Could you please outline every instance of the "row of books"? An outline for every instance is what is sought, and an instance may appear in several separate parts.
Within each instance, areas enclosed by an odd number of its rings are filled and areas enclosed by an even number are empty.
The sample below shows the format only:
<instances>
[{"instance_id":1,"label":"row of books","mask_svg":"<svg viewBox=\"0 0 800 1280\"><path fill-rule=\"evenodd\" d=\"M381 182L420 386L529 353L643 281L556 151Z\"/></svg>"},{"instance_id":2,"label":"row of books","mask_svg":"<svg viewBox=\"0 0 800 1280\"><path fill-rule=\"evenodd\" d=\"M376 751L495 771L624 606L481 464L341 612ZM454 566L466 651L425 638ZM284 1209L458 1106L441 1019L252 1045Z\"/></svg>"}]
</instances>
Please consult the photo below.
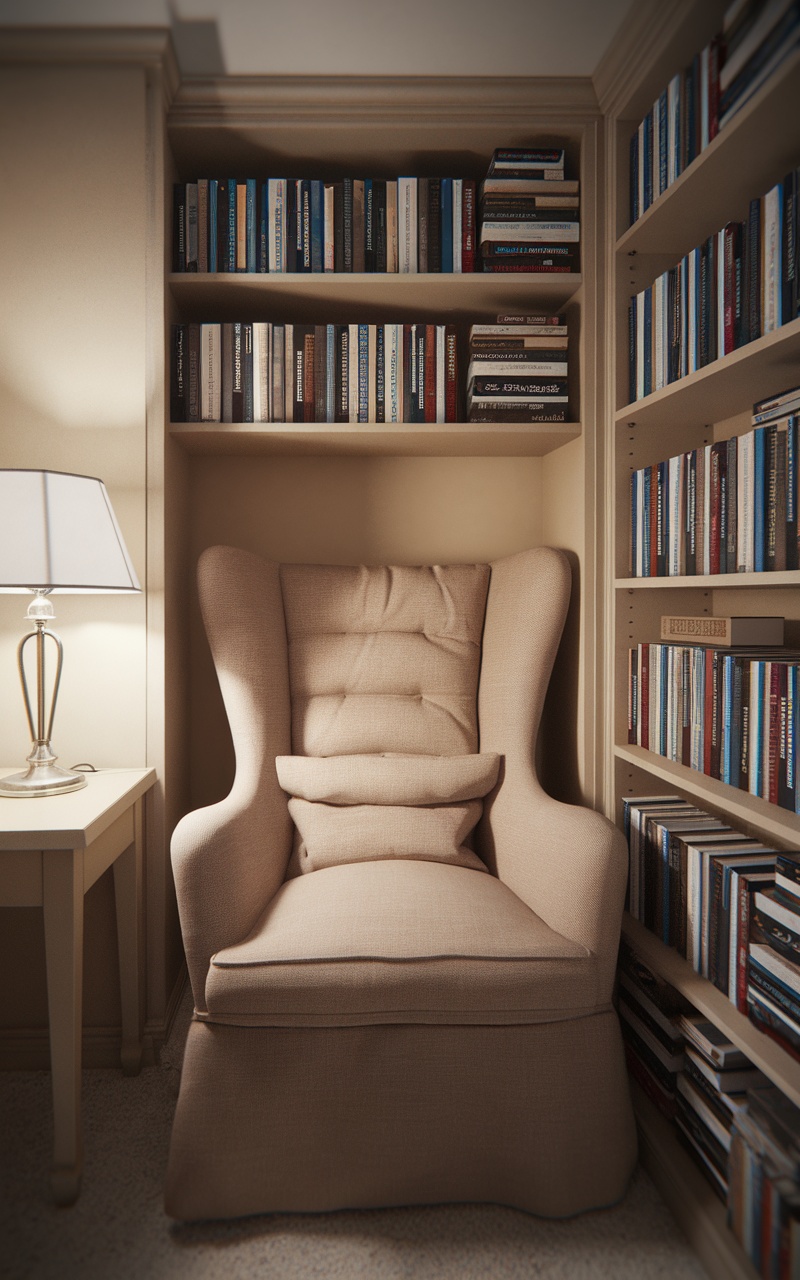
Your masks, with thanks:
<instances>
[{"instance_id":1,"label":"row of books","mask_svg":"<svg viewBox=\"0 0 800 1280\"><path fill-rule=\"evenodd\" d=\"M455 326L428 324L274 324L269 322L181 323L172 327L170 411L172 422L311 422L332 423L449 422L458 420L458 365Z\"/></svg>"},{"instance_id":2,"label":"row of books","mask_svg":"<svg viewBox=\"0 0 800 1280\"><path fill-rule=\"evenodd\" d=\"M800 1271L800 1111L716 1025L697 1012L669 984L656 977L624 940L620 952L619 1003L624 1046L630 1073L657 1108L673 1123L678 1138L726 1206L729 1227L763 1280L792 1280Z\"/></svg>"},{"instance_id":3,"label":"row of books","mask_svg":"<svg viewBox=\"0 0 800 1280\"><path fill-rule=\"evenodd\" d=\"M469 336L469 361L467 373L467 420L473 422L566 422L568 403L568 328L562 316L530 315L499 315L496 323L471 325Z\"/></svg>"},{"instance_id":4,"label":"row of books","mask_svg":"<svg viewBox=\"0 0 800 1280\"><path fill-rule=\"evenodd\" d=\"M178 272L283 272L302 273L325 272L458 273L476 270L476 181L458 178L399 177L395 179L347 178L335 182L294 178L203 179L174 185L173 271Z\"/></svg>"},{"instance_id":5,"label":"row of books","mask_svg":"<svg viewBox=\"0 0 800 1280\"><path fill-rule=\"evenodd\" d=\"M796 388L762 403L774 406L770 409L755 407L752 422L762 421L740 436L704 445L630 473L629 569L633 577L644 577L794 570L800 568L800 551L797 513L799 493L798 466L800 390Z\"/></svg>"},{"instance_id":6,"label":"row of books","mask_svg":"<svg viewBox=\"0 0 800 1280\"><path fill-rule=\"evenodd\" d=\"M744 650L723 649L701 645L643 642L628 650L628 742L764 799L791 812L800 812L800 789L796 784L800 730L799 652L763 647Z\"/></svg>"},{"instance_id":7,"label":"row of books","mask_svg":"<svg viewBox=\"0 0 800 1280\"><path fill-rule=\"evenodd\" d=\"M747 220L731 222L688 253L680 262L660 275L652 285L632 296L629 306L629 394L631 403L651 394L793 320L800 312L800 269L798 265L799 199L800 170L793 169L764 195L751 200Z\"/></svg>"},{"instance_id":8,"label":"row of books","mask_svg":"<svg viewBox=\"0 0 800 1280\"><path fill-rule=\"evenodd\" d=\"M579 182L565 178L565 148L512 148L495 151L480 191L479 218L480 257L483 270L492 272L513 271L552 273L579 272L580 266Z\"/></svg>"},{"instance_id":9,"label":"row of books","mask_svg":"<svg viewBox=\"0 0 800 1280\"><path fill-rule=\"evenodd\" d=\"M734 0L724 14L722 31L693 58L692 63L670 80L630 139L630 220L632 225L683 172L774 73L800 43L800 8L790 0Z\"/></svg>"}]
</instances>

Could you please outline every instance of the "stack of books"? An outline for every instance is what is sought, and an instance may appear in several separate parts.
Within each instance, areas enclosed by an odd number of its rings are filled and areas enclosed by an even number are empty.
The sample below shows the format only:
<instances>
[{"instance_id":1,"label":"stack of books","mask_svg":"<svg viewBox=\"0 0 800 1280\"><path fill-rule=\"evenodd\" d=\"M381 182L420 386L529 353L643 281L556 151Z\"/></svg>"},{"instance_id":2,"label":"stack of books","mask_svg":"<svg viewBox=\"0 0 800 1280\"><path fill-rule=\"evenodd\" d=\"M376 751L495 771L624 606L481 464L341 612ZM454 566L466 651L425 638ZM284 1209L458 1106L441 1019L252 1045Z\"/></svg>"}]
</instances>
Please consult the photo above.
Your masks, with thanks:
<instances>
[{"instance_id":1,"label":"stack of books","mask_svg":"<svg viewBox=\"0 0 800 1280\"><path fill-rule=\"evenodd\" d=\"M800 7L789 0L733 0L725 13L722 33L725 49L725 59L719 73L719 127L723 128L769 78L800 42Z\"/></svg>"},{"instance_id":2,"label":"stack of books","mask_svg":"<svg viewBox=\"0 0 800 1280\"><path fill-rule=\"evenodd\" d=\"M740 436L708 444L631 473L630 567L632 576L641 577L794 570L800 567L800 531L797 517L800 494L798 459L800 411L800 388L794 388L754 405L751 429Z\"/></svg>"},{"instance_id":3,"label":"stack of books","mask_svg":"<svg viewBox=\"0 0 800 1280\"><path fill-rule=\"evenodd\" d=\"M765 1084L747 1089L746 1107L738 1113L733 1127L729 1161L728 1221L733 1232L759 1275L767 1280L780 1280L800 1274L800 1111L775 1085Z\"/></svg>"},{"instance_id":4,"label":"stack of books","mask_svg":"<svg viewBox=\"0 0 800 1280\"><path fill-rule=\"evenodd\" d=\"M395 179L343 179L334 183L315 179L206 179L174 185L173 272L244 272L313 273L317 272L462 273L476 270L476 183L473 179L402 177Z\"/></svg>"},{"instance_id":5,"label":"stack of books","mask_svg":"<svg viewBox=\"0 0 800 1280\"><path fill-rule=\"evenodd\" d=\"M533 423L566 421L568 401L568 329L561 316L503 314L497 316L497 323L472 324L469 335L469 362L467 374L467 419L471 422L522 422Z\"/></svg>"},{"instance_id":6,"label":"stack of books","mask_svg":"<svg viewBox=\"0 0 800 1280\"><path fill-rule=\"evenodd\" d=\"M777 854L774 885L763 888L755 895L751 920L748 971L747 1011L754 1024L780 1042L789 1053L800 1061L800 853L787 851Z\"/></svg>"},{"instance_id":7,"label":"stack of books","mask_svg":"<svg viewBox=\"0 0 800 1280\"><path fill-rule=\"evenodd\" d=\"M631 915L686 959L698 973L707 978L746 1012L748 941L753 893L774 883L777 851L678 797L669 795L632 797L622 801L630 852L628 906Z\"/></svg>"},{"instance_id":8,"label":"stack of books","mask_svg":"<svg viewBox=\"0 0 800 1280\"><path fill-rule=\"evenodd\" d=\"M797 785L798 737L800 730L800 651L762 645L736 649L699 644L644 642L629 650L628 742L776 804L792 813L800 812L800 789Z\"/></svg>"},{"instance_id":9,"label":"stack of books","mask_svg":"<svg viewBox=\"0 0 800 1280\"><path fill-rule=\"evenodd\" d=\"M458 421L458 364L455 326L428 324L277 324L265 322L175 324L172 331L171 414L172 422L204 422L441 423Z\"/></svg>"},{"instance_id":10,"label":"stack of books","mask_svg":"<svg viewBox=\"0 0 800 1280\"><path fill-rule=\"evenodd\" d=\"M800 312L798 265L798 168L793 168L762 196L751 199L746 220L729 222L631 299L629 310L629 393L631 402L653 393L795 319Z\"/></svg>"},{"instance_id":11,"label":"stack of books","mask_svg":"<svg viewBox=\"0 0 800 1280\"><path fill-rule=\"evenodd\" d=\"M714 1023L695 1013L678 1017L677 1024L686 1039L685 1066L678 1080L675 1121L679 1137L701 1168L721 1200L727 1204L731 1172L730 1157L735 1126L746 1109L746 1089L767 1083L766 1078Z\"/></svg>"},{"instance_id":12,"label":"stack of books","mask_svg":"<svg viewBox=\"0 0 800 1280\"><path fill-rule=\"evenodd\" d=\"M481 185L479 226L480 256L484 272L512 272L567 273L580 271L579 236L579 183L565 178L565 153L563 148L495 149L486 178Z\"/></svg>"},{"instance_id":13,"label":"stack of books","mask_svg":"<svg viewBox=\"0 0 800 1280\"><path fill-rule=\"evenodd\" d=\"M618 1000L618 1007L625 1054L629 1072L661 1113L671 1119L675 1117L678 1076L684 1065L684 1038L676 1023L680 1013L689 1009L685 1001L672 987L648 968L624 937L620 942Z\"/></svg>"}]
</instances>

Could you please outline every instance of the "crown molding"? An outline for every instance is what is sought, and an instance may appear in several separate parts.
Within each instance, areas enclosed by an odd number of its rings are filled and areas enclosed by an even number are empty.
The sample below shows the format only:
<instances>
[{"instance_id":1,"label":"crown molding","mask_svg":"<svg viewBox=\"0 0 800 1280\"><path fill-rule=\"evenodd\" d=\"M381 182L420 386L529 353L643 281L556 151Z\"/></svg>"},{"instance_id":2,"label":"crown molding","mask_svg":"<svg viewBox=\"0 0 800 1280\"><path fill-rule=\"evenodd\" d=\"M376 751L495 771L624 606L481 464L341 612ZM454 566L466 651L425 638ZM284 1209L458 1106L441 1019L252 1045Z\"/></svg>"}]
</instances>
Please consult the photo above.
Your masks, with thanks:
<instances>
[{"instance_id":1,"label":"crown molding","mask_svg":"<svg viewBox=\"0 0 800 1280\"><path fill-rule=\"evenodd\" d=\"M367 119L372 123L393 122L434 123L454 121L464 125L493 119L581 122L598 117L598 106L592 82L588 77L543 78L539 77L425 77L281 76L271 77L190 78L182 80L170 112L169 122L171 127L198 126L254 127L275 121L325 125Z\"/></svg>"},{"instance_id":2,"label":"crown molding","mask_svg":"<svg viewBox=\"0 0 800 1280\"><path fill-rule=\"evenodd\" d=\"M614 39L595 70L592 80L600 110L603 115L619 115L654 65L665 52L676 34L698 9L697 0L634 0Z\"/></svg>"},{"instance_id":3,"label":"crown molding","mask_svg":"<svg viewBox=\"0 0 800 1280\"><path fill-rule=\"evenodd\" d=\"M170 31L168 27L82 27L0 26L0 66L71 65L136 66L160 72L167 101L172 102L180 82L180 74Z\"/></svg>"}]
</instances>

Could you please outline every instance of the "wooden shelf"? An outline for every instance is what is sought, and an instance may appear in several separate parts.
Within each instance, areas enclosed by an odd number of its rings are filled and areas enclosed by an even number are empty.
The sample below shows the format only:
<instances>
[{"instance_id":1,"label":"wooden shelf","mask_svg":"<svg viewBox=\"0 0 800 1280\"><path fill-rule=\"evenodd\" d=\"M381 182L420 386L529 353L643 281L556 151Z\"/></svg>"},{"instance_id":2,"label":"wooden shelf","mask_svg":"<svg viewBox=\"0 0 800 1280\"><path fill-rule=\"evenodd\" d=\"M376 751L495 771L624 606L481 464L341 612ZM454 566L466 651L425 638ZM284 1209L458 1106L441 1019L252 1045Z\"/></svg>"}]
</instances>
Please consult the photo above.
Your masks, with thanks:
<instances>
[{"instance_id":1,"label":"wooden shelf","mask_svg":"<svg viewBox=\"0 0 800 1280\"><path fill-rule=\"evenodd\" d=\"M622 933L646 965L654 970L689 1000L693 1006L717 1025L796 1105L800 1107L800 1065L774 1041L756 1028L745 1015L736 1008L727 997L705 978L695 972L687 961L672 948L666 946L638 921L625 912Z\"/></svg>"},{"instance_id":2,"label":"wooden shelf","mask_svg":"<svg viewBox=\"0 0 800 1280\"><path fill-rule=\"evenodd\" d=\"M744 219L750 199L763 194L799 162L794 131L786 128L786 121L795 115L800 97L800 51L793 52L750 102L746 103L702 153L616 243L616 254L674 254L676 261L732 219Z\"/></svg>"},{"instance_id":3,"label":"wooden shelf","mask_svg":"<svg viewBox=\"0 0 800 1280\"><path fill-rule=\"evenodd\" d=\"M168 276L168 286L184 318L249 318L248 312L260 309L290 321L299 315L309 317L316 309L318 322L350 322L364 320L364 307L386 319L464 318L519 309L528 312L546 309L555 313L576 296L582 286L582 276L572 273L546 275L527 273L419 273L409 274L349 273L263 273L211 274L179 273Z\"/></svg>"},{"instance_id":4,"label":"wooden shelf","mask_svg":"<svg viewBox=\"0 0 800 1280\"><path fill-rule=\"evenodd\" d=\"M752 409L752 405L760 399L800 384L800 317L786 325L752 342L673 383L618 410L615 415L617 426L633 425L650 429L667 428L679 417L682 427L697 426L724 420L740 412Z\"/></svg>"},{"instance_id":5,"label":"wooden shelf","mask_svg":"<svg viewBox=\"0 0 800 1280\"><path fill-rule=\"evenodd\" d=\"M615 579L614 585L616 590L641 590L689 588L726 590L731 589L757 587L767 589L778 587L800 587L800 569L791 571L732 573L721 574L656 577L628 577Z\"/></svg>"},{"instance_id":6,"label":"wooden shelf","mask_svg":"<svg viewBox=\"0 0 800 1280\"><path fill-rule=\"evenodd\" d=\"M652 1178L713 1280L758 1280L758 1275L727 1225L726 1210L698 1166L680 1143L673 1126L656 1108L636 1082L631 1080L631 1091L639 1134L639 1149L641 1162Z\"/></svg>"},{"instance_id":7,"label":"wooden shelf","mask_svg":"<svg viewBox=\"0 0 800 1280\"><path fill-rule=\"evenodd\" d=\"M722 813L734 823L744 824L745 829L757 832L764 838L797 848L800 838L800 816L778 807L763 798L752 795L638 746L626 744L616 746L614 752L616 759L634 766L693 797Z\"/></svg>"},{"instance_id":8,"label":"wooden shelf","mask_svg":"<svg viewBox=\"0 0 800 1280\"><path fill-rule=\"evenodd\" d=\"M542 457L581 435L580 424L484 424L462 423L432 424L334 424L313 423L279 424L242 424L192 423L170 425L170 435L188 452L194 454L221 454L380 456L459 456Z\"/></svg>"}]
</instances>

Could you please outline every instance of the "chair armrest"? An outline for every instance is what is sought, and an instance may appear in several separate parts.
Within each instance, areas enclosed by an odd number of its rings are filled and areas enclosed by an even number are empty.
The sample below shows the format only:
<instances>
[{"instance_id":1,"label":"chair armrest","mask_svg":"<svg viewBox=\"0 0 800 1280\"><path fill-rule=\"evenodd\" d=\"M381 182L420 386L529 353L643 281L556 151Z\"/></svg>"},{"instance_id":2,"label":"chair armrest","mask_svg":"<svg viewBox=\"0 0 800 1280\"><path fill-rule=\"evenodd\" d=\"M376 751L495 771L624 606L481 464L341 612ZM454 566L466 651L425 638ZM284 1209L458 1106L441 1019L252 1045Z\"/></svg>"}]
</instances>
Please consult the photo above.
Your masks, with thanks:
<instances>
[{"instance_id":1,"label":"chair armrest","mask_svg":"<svg viewBox=\"0 0 800 1280\"><path fill-rule=\"evenodd\" d=\"M234 744L237 769L231 793L222 801L187 814L173 832L171 850L180 918L196 1009L205 1009L205 985L210 957L219 949L243 939L283 881L291 847L292 827L285 795L278 782L274 757L291 751L287 648L278 566L243 551L214 546L203 553L198 566L198 584L203 615Z\"/></svg>"},{"instance_id":2,"label":"chair armrest","mask_svg":"<svg viewBox=\"0 0 800 1280\"><path fill-rule=\"evenodd\" d=\"M291 824L285 802L276 806L237 785L223 801L191 812L181 819L172 835L171 854L182 933L196 1010L205 1010L205 985L211 956L223 947L245 937L283 881L291 845Z\"/></svg>"},{"instance_id":3,"label":"chair armrest","mask_svg":"<svg viewBox=\"0 0 800 1280\"><path fill-rule=\"evenodd\" d=\"M546 924L560 934L586 947L598 961L597 1003L610 1002L616 966L627 878L628 854L624 836L607 818L588 808L564 804L545 794L532 774L527 778L505 779L487 813L487 829L484 837L492 869Z\"/></svg>"}]
</instances>

